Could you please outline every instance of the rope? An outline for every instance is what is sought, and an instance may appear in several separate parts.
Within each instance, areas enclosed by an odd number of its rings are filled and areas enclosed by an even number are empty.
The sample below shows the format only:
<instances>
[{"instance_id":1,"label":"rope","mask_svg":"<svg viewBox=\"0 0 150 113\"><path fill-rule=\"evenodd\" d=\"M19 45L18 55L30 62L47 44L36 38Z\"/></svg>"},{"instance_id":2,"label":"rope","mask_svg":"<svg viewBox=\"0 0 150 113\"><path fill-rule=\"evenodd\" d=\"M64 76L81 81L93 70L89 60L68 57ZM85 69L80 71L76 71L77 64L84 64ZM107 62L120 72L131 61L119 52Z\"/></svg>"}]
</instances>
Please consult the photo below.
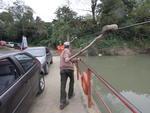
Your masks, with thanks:
<instances>
[{"instance_id":1,"label":"rope","mask_svg":"<svg viewBox=\"0 0 150 113\"><path fill-rule=\"evenodd\" d=\"M149 24L150 22L150 21L144 21L146 22L135 23L137 24L132 24L127 26L121 27L115 30L121 30L132 27L140 25ZM93 40L94 39L89 40L88 42L81 44L82 46L90 44ZM102 32L98 32L95 34L102 34ZM81 49L82 49L82 48L81 47Z\"/></svg>"},{"instance_id":2,"label":"rope","mask_svg":"<svg viewBox=\"0 0 150 113\"><path fill-rule=\"evenodd\" d=\"M146 24L150 23L150 21L146 21L144 22L138 23L126 26L118 28L118 30L120 30L132 27L140 25Z\"/></svg>"}]
</instances>

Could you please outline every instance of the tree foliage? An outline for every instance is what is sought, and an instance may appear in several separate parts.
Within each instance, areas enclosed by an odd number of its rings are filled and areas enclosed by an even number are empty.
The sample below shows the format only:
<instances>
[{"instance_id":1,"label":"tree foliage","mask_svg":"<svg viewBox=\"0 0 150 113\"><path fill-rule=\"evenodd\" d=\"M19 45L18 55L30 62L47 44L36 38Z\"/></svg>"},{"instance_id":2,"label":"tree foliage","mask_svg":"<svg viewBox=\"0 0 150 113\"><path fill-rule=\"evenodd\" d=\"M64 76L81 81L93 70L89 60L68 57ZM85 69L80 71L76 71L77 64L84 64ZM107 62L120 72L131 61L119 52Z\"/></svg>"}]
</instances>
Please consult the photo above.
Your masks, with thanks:
<instances>
[{"instance_id":1,"label":"tree foliage","mask_svg":"<svg viewBox=\"0 0 150 113\"><path fill-rule=\"evenodd\" d=\"M57 20L54 20L52 24L53 26L53 37L58 38L62 40L70 40L70 37L74 36L73 35L73 33L75 26L72 26L72 25L74 22L76 18L76 12L72 11L69 7L65 6L61 7L59 7L56 12L56 14Z\"/></svg>"},{"instance_id":2,"label":"tree foliage","mask_svg":"<svg viewBox=\"0 0 150 113\"><path fill-rule=\"evenodd\" d=\"M125 26L149 20L150 18L150 11L149 6L150 8L150 4L149 0L99 0L102 2L97 5L96 13L97 15L97 22L98 22L100 27L104 26L105 25L115 23L119 25L121 28L121 26ZM149 33L149 25L143 25L141 26L134 27L132 28L124 29L114 34L110 35L110 37L113 37L118 39L119 41L120 39L120 38L125 41L131 41L144 46L144 40L150 40Z\"/></svg>"},{"instance_id":3,"label":"tree foliage","mask_svg":"<svg viewBox=\"0 0 150 113\"><path fill-rule=\"evenodd\" d=\"M8 9L0 13L0 39L11 41L21 41L21 37L24 35L28 37L29 43L35 45L46 45L56 47L57 44L61 43L74 37L79 37L73 44L77 47L93 39L93 37L97 36L103 26L108 24L112 24L114 23L119 25L119 27L125 26L141 22L150 20L150 0L89 0L91 3L91 15L81 16L77 16L77 13L67 6L58 7L55 13L57 18L50 22L45 22L38 16L35 20L33 17L34 11L29 6L25 5L23 1L17 0L12 5L4 9ZM150 34L149 30L150 28L149 24L135 27L122 30L108 35L107 37L101 45L108 47L117 44L117 46L119 41L123 45L123 43L132 43L137 46L144 47L145 45L149 45L150 39ZM2 3L2 0L0 0L0 3ZM2 8L3 5L0 6Z\"/></svg>"},{"instance_id":4,"label":"tree foliage","mask_svg":"<svg viewBox=\"0 0 150 113\"><path fill-rule=\"evenodd\" d=\"M24 35L28 38L28 40L29 42L35 44L42 39L46 39L48 36L47 29L44 22L38 17L35 19L34 20L33 15L34 11L29 6L25 5L23 1L22 1L16 0L18 1L13 2L13 5L6 8L8 9L6 10L1 13L0 14L0 35L1 39L8 41L14 41L21 42L23 34Z\"/></svg>"},{"instance_id":5,"label":"tree foliage","mask_svg":"<svg viewBox=\"0 0 150 113\"><path fill-rule=\"evenodd\" d=\"M91 7L92 11L93 21L94 23L96 21L95 16L95 12L97 4L97 0L91 0Z\"/></svg>"}]
</instances>

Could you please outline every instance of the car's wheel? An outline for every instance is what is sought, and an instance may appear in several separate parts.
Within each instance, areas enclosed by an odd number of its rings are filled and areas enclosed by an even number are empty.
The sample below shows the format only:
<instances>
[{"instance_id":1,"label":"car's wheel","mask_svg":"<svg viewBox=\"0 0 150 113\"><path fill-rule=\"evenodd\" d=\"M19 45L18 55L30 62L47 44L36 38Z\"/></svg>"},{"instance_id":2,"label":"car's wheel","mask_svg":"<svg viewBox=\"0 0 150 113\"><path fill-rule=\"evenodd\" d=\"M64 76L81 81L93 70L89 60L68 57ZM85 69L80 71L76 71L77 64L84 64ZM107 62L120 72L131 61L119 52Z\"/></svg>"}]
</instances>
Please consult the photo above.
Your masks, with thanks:
<instances>
[{"instance_id":1,"label":"car's wheel","mask_svg":"<svg viewBox=\"0 0 150 113\"><path fill-rule=\"evenodd\" d=\"M49 70L48 64L46 63L44 67L44 74L47 75Z\"/></svg>"},{"instance_id":2,"label":"car's wheel","mask_svg":"<svg viewBox=\"0 0 150 113\"><path fill-rule=\"evenodd\" d=\"M39 82L39 89L38 94L40 94L44 91L45 87L45 80L43 75L40 75Z\"/></svg>"}]
</instances>

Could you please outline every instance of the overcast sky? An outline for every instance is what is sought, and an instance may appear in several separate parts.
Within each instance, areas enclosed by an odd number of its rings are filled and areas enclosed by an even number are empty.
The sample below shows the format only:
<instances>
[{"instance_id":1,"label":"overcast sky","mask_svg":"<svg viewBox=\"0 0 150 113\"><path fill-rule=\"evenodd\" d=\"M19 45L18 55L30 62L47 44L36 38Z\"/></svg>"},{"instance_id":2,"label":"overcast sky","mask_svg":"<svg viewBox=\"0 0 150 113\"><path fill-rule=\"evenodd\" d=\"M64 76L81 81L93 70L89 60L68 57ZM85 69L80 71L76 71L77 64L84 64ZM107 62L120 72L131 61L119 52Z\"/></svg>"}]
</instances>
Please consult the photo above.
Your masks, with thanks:
<instances>
[{"instance_id":1,"label":"overcast sky","mask_svg":"<svg viewBox=\"0 0 150 113\"><path fill-rule=\"evenodd\" d=\"M38 16L42 18L42 20L47 21L45 22L49 22L51 21L56 17L55 13L59 6L60 7L64 5L68 5L68 0L23 0L21 0L25 2L25 5L27 5L31 7L34 11L34 17ZM88 11L82 11L84 10L88 10L92 9L90 7L90 1L92 0L69 0L70 1L69 3L69 7L73 10L79 14L77 15L84 15L91 13ZM17 1L15 0L2 0L4 5L8 4L10 5L14 2L12 1Z\"/></svg>"},{"instance_id":2,"label":"overcast sky","mask_svg":"<svg viewBox=\"0 0 150 113\"><path fill-rule=\"evenodd\" d=\"M55 14L54 14L58 7L60 7L64 5L67 5L68 4L67 0L24 0L26 5L29 5L34 10L36 15L40 16L43 19L41 20L48 21L53 21L51 20L55 18ZM70 0L71 2L69 3L71 8L72 9L78 13L80 14L78 15L85 15L86 13L90 13L88 12L79 10L82 9L86 9L84 10L90 9L90 0Z\"/></svg>"},{"instance_id":3,"label":"overcast sky","mask_svg":"<svg viewBox=\"0 0 150 113\"><path fill-rule=\"evenodd\" d=\"M41 20L48 21L52 21L55 17L56 15L54 14L58 7L60 6L60 7L64 5L67 5L68 3L67 1L69 0L24 0L25 4L29 6L34 10L35 14L36 15L41 17L43 19ZM90 10L90 0L70 0L70 3L69 3L72 10L76 11L78 14L79 15L84 15L90 12L80 10L80 9L89 10Z\"/></svg>"}]
</instances>

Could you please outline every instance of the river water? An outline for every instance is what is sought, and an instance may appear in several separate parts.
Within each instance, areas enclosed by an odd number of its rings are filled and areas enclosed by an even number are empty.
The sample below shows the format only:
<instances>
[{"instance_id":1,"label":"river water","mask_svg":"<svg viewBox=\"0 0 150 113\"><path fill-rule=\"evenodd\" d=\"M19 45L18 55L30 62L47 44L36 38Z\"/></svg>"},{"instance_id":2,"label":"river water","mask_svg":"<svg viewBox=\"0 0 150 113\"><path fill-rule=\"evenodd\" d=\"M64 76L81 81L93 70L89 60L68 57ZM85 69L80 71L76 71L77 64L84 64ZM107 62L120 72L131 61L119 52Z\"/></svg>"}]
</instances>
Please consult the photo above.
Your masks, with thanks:
<instances>
[{"instance_id":1,"label":"river water","mask_svg":"<svg viewBox=\"0 0 150 113\"><path fill-rule=\"evenodd\" d=\"M84 60L100 74L106 80L113 86L124 96L141 111L143 112L141 113L150 113L150 56L146 55L140 55L138 56L110 56L92 57L86 57ZM123 113L125 112L121 112L119 113ZM108 92L107 95L108 97ZM109 97L110 99L110 94Z\"/></svg>"}]
</instances>

